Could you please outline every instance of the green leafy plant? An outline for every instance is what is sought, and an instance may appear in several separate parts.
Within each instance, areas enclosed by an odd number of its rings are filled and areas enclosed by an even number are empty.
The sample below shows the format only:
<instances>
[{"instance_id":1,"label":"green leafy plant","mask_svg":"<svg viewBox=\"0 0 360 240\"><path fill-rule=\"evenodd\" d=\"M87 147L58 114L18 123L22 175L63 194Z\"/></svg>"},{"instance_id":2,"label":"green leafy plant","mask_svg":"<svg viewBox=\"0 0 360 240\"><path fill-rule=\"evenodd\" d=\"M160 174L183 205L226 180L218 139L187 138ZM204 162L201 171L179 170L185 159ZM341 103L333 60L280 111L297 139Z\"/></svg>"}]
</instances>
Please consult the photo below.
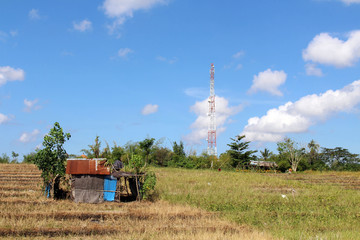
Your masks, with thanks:
<instances>
[{"instance_id":1,"label":"green leafy plant","mask_svg":"<svg viewBox=\"0 0 360 240\"><path fill-rule=\"evenodd\" d=\"M154 172L147 172L145 176L143 182L140 192L142 196L142 198L147 200L152 198L151 197L154 195L155 191L155 188L157 180L156 176Z\"/></svg>"},{"instance_id":2,"label":"green leafy plant","mask_svg":"<svg viewBox=\"0 0 360 240\"><path fill-rule=\"evenodd\" d=\"M41 176L46 186L51 186L51 189L53 189L54 182L57 177L61 177L65 175L65 163L67 156L66 151L63 146L66 141L70 139L71 136L70 133L64 133L58 122L56 122L53 127L45 137L42 144L44 148L38 151L34 160L35 165L42 171Z\"/></svg>"},{"instance_id":3,"label":"green leafy plant","mask_svg":"<svg viewBox=\"0 0 360 240\"><path fill-rule=\"evenodd\" d=\"M143 157L139 155L135 154L133 155L132 155L127 164L125 170L128 171L138 174L140 173L144 173L146 170L145 161Z\"/></svg>"},{"instance_id":4,"label":"green leafy plant","mask_svg":"<svg viewBox=\"0 0 360 240\"><path fill-rule=\"evenodd\" d=\"M148 171L149 168L145 160L142 156L138 154L135 154L131 156L127 165L125 165L125 171L134 172L132 173L139 174L144 174L144 175L140 177L140 193L143 199L148 199L146 200L152 199L155 193L156 177L156 176L154 172Z\"/></svg>"}]
</instances>

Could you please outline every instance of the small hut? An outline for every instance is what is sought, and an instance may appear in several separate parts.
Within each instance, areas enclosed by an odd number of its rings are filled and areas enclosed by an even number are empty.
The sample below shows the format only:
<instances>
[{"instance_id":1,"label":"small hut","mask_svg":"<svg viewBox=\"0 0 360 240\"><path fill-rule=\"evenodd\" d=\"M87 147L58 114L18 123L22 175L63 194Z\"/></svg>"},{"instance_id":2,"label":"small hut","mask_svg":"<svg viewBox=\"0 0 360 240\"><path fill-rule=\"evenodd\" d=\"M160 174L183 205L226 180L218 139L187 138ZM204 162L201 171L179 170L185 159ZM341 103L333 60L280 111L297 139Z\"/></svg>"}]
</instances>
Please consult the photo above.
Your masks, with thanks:
<instances>
[{"instance_id":1,"label":"small hut","mask_svg":"<svg viewBox=\"0 0 360 240\"><path fill-rule=\"evenodd\" d=\"M121 196L128 200L135 200L140 199L140 191L141 187L139 179L144 174L135 174L133 173L120 171L123 165L119 160L117 164L107 164L107 160L104 158L96 158L92 159L82 158L76 158L72 159L67 159L66 173L71 176L71 195L75 202L94 203L101 203L105 201L121 201Z\"/></svg>"},{"instance_id":2,"label":"small hut","mask_svg":"<svg viewBox=\"0 0 360 240\"><path fill-rule=\"evenodd\" d=\"M257 168L267 170L274 169L278 167L278 166L275 162L265 161L250 161L250 167L255 168Z\"/></svg>"}]
</instances>

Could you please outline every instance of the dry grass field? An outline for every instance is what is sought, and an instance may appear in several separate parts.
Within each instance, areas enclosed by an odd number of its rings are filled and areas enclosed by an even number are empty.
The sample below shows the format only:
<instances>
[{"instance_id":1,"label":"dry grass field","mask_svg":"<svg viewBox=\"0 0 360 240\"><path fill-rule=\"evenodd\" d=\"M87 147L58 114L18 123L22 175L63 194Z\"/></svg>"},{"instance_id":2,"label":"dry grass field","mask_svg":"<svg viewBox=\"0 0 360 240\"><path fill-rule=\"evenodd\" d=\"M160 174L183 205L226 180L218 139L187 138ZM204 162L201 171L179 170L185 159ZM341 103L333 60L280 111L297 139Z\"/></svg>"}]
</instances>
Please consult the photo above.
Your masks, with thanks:
<instances>
[{"instance_id":1,"label":"dry grass field","mask_svg":"<svg viewBox=\"0 0 360 240\"><path fill-rule=\"evenodd\" d=\"M20 164L0 164L0 238L13 239L31 238L36 239L156 239L260 239L272 239L269 235L253 229L247 226L220 219L219 214L184 205L172 204L162 200L153 203L144 201L140 202L122 203L84 204L77 204L68 200L55 201L50 199L46 199L41 191L41 182L40 173L34 165Z\"/></svg>"}]
</instances>

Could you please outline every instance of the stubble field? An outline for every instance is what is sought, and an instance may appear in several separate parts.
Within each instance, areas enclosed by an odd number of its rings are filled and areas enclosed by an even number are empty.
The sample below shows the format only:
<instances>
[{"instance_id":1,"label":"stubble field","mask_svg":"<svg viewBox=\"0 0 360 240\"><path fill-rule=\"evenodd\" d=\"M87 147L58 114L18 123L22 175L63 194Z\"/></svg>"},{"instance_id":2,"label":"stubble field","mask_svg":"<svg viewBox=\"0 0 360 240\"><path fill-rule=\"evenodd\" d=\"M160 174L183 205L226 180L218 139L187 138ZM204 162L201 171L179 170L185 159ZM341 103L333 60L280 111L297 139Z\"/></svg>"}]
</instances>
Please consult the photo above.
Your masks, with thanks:
<instances>
[{"instance_id":1,"label":"stubble field","mask_svg":"<svg viewBox=\"0 0 360 240\"><path fill-rule=\"evenodd\" d=\"M158 179L157 189L160 199L154 202L147 201L126 203L77 204L69 200L56 201L45 198L41 190L41 182L40 173L34 165L18 164L0 164L0 238L15 239L27 238L40 239L204 239L360 239L360 172L311 172L291 174L213 171L209 170L192 170L165 168L154 168Z\"/></svg>"},{"instance_id":2,"label":"stubble field","mask_svg":"<svg viewBox=\"0 0 360 240\"><path fill-rule=\"evenodd\" d=\"M206 211L196 207L159 200L153 203L144 201L140 202L124 203L82 204L77 204L69 200L54 201L50 199L46 199L41 191L41 182L40 173L34 165L20 164L0 164L0 238L13 239L31 238L36 239L156 239L273 239L268 235L245 225L241 225L222 218L219 213ZM159 181L167 181L165 178Z\"/></svg>"}]
</instances>

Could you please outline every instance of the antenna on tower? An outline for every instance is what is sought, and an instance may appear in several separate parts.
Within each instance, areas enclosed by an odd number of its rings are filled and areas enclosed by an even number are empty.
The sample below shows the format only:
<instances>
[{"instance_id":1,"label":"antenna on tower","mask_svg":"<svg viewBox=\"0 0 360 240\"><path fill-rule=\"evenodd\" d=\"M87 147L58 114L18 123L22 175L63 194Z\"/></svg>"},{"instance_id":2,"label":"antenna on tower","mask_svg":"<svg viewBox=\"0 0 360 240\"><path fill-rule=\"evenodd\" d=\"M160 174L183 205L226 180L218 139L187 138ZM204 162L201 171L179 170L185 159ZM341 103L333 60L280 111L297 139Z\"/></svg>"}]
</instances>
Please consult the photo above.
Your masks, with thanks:
<instances>
[{"instance_id":1,"label":"antenna on tower","mask_svg":"<svg viewBox=\"0 0 360 240\"><path fill-rule=\"evenodd\" d=\"M216 125L215 104L215 100L214 79L214 75L215 71L213 62L212 64L211 62L210 77L210 95L208 100L209 106L209 110L208 114L209 118L208 135L207 142L208 140L208 146L207 151L208 155L213 156L217 156L216 139Z\"/></svg>"}]
</instances>

